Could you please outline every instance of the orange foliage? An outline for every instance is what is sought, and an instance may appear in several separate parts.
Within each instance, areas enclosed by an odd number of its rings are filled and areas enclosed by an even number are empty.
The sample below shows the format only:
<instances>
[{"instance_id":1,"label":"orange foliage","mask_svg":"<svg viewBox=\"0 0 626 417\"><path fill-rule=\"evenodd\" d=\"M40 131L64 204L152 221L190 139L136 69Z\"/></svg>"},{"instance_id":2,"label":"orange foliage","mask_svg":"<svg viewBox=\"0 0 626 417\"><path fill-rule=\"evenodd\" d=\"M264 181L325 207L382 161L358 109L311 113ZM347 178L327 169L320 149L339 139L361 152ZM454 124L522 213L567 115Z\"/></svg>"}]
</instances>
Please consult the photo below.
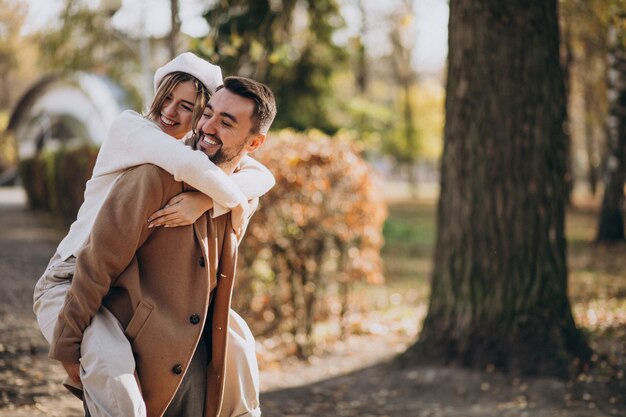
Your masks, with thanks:
<instances>
[{"instance_id":1,"label":"orange foliage","mask_svg":"<svg viewBox=\"0 0 626 417\"><path fill-rule=\"evenodd\" d=\"M306 134L283 131L273 135L255 156L271 170L276 178L277 184L261 201L261 206L252 220L240 251L242 260L238 276L240 286L234 303L248 314L257 314L264 320L258 331L289 331L296 335L295 340L309 340L317 311L324 310L318 303L327 290L356 281L381 283L383 279L380 252L383 243L382 229L387 210L370 167L361 157L354 144L340 138L330 138L315 132ZM300 354L306 356L307 343L302 343Z\"/></svg>"}]
</instances>

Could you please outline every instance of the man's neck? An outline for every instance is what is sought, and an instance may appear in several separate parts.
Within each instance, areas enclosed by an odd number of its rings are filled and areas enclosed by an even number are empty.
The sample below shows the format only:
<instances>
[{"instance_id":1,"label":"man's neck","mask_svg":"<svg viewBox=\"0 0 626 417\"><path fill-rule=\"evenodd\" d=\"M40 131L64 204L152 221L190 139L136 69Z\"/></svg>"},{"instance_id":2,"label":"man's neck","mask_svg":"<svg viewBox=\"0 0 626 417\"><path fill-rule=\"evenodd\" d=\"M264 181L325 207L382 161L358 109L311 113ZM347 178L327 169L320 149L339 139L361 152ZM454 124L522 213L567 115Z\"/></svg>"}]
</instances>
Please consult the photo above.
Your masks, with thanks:
<instances>
[{"instance_id":1,"label":"man's neck","mask_svg":"<svg viewBox=\"0 0 626 417\"><path fill-rule=\"evenodd\" d=\"M231 163L227 163L229 164L224 164L216 165L225 172L228 176L232 175L235 171L238 165L238 163L233 164Z\"/></svg>"}]
</instances>

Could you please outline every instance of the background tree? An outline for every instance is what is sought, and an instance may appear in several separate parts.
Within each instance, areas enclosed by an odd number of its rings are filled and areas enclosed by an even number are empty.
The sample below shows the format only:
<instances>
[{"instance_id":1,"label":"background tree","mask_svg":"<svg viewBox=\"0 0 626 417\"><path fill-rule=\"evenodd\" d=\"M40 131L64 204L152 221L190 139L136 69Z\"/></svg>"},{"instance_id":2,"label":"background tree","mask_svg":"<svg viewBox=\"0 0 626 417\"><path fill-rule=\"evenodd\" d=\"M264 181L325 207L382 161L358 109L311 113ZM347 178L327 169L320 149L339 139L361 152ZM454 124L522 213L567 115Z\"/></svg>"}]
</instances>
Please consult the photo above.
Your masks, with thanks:
<instances>
[{"instance_id":1,"label":"background tree","mask_svg":"<svg viewBox=\"0 0 626 417\"><path fill-rule=\"evenodd\" d=\"M357 89L362 95L368 94L367 93L370 77L370 72L368 66L368 62L367 49L365 45L365 38L369 28L368 23L368 14L363 0L357 0L357 4L360 15L359 35L355 40L355 49L353 55L356 55L355 75L355 81Z\"/></svg>"},{"instance_id":2,"label":"background tree","mask_svg":"<svg viewBox=\"0 0 626 417\"><path fill-rule=\"evenodd\" d=\"M605 189L600 213L597 240L601 242L607 242L624 241L626 237L624 229L624 184L626 175L626 17L623 2L619 1L611 5L611 19L609 23L609 45L607 83L609 102L609 111L606 122L607 140L607 156L604 183Z\"/></svg>"},{"instance_id":3,"label":"background tree","mask_svg":"<svg viewBox=\"0 0 626 417\"><path fill-rule=\"evenodd\" d=\"M485 0L452 0L450 4L449 43L445 136L432 287L429 309L419 341L406 352L403 359L411 361L453 362L468 366L483 367L489 364L515 373L565 376L573 358L589 359L590 351L584 338L574 323L567 294L566 242L564 235L564 214L567 191L565 182L567 146L563 125L565 114L565 95L562 69L559 60L559 32L556 0L540 2Z\"/></svg>"},{"instance_id":4,"label":"background tree","mask_svg":"<svg viewBox=\"0 0 626 417\"><path fill-rule=\"evenodd\" d=\"M117 9L102 9L93 8L86 2L79 0L66 0L60 19L61 23L57 29L40 33L36 40L40 45L41 54L40 61L40 67L50 71L65 73L77 71L87 71L99 74L106 74L126 87L132 92L136 91L128 74L138 74L140 68L139 55L139 41L134 40L119 32L111 24L110 19ZM104 3L120 3L114 1Z\"/></svg>"},{"instance_id":5,"label":"background tree","mask_svg":"<svg viewBox=\"0 0 626 417\"><path fill-rule=\"evenodd\" d=\"M574 175L586 179L590 193L596 195L601 174L602 153L606 147L605 123L607 111L606 74L608 49L607 48L607 37L609 16L608 5L614 0L590 0L586 1L564 0L559 3L564 31L568 34L568 41L571 54L569 97L570 119L568 123L573 143L573 155L580 155L577 162L579 166L574 166Z\"/></svg>"},{"instance_id":6,"label":"background tree","mask_svg":"<svg viewBox=\"0 0 626 417\"><path fill-rule=\"evenodd\" d=\"M275 128L292 127L300 130L315 128L328 132L336 131L336 127L331 121L328 113L329 103L334 96L329 80L335 71L345 65L346 59L344 50L333 42L333 33L344 24L336 0L306 1L290 0L277 1L262 0L251 2L242 0L230 1L220 0L210 7L205 15L211 29L209 35L195 44L196 51L221 66L225 74L237 74L250 77L266 83L272 88L278 98L278 118L274 124Z\"/></svg>"},{"instance_id":7,"label":"background tree","mask_svg":"<svg viewBox=\"0 0 626 417\"><path fill-rule=\"evenodd\" d=\"M170 31L168 37L168 44L170 59L174 58L179 54L178 47L178 34L180 31L181 24L179 16L179 4L178 0L170 0L170 22L171 26Z\"/></svg>"},{"instance_id":8,"label":"background tree","mask_svg":"<svg viewBox=\"0 0 626 417\"><path fill-rule=\"evenodd\" d=\"M406 169L408 179L414 191L416 184L416 179L414 175L414 166L420 152L420 132L415 120L415 99L414 92L417 81L417 74L413 67L413 51L415 47L415 29L413 23L414 17L413 4L412 0L404 0L398 10L391 15L392 24L389 35L392 48L390 60L393 77L397 86L398 94L397 102L398 112L401 116L396 122L395 138L387 142L387 148Z\"/></svg>"},{"instance_id":9,"label":"background tree","mask_svg":"<svg viewBox=\"0 0 626 417\"><path fill-rule=\"evenodd\" d=\"M12 137L3 133L9 121L10 113L23 92L38 76L38 68L32 64L38 60L38 52L36 43L28 36L22 34L28 10L27 6L18 0L0 0L0 184L12 181L17 163L17 146Z\"/></svg>"},{"instance_id":10,"label":"background tree","mask_svg":"<svg viewBox=\"0 0 626 417\"><path fill-rule=\"evenodd\" d=\"M16 93L12 84L12 77L19 66L19 50L26 45L20 34L27 12L27 7L23 4L10 0L0 0L0 109L8 109L12 102L13 97Z\"/></svg>"}]
</instances>

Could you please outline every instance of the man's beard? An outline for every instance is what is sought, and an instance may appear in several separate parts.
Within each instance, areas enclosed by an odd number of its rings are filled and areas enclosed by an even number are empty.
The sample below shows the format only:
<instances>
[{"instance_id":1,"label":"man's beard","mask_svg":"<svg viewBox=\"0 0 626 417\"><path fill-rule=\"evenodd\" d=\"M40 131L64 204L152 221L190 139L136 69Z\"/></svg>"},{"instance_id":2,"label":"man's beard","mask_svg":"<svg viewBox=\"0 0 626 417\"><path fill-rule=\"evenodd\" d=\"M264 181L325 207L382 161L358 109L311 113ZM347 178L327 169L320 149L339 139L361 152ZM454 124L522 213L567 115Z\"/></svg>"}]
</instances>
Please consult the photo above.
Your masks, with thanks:
<instances>
[{"instance_id":1,"label":"man's beard","mask_svg":"<svg viewBox=\"0 0 626 417\"><path fill-rule=\"evenodd\" d=\"M222 146L217 150L215 154L211 156L207 155L209 158L215 165L223 167L225 166L239 156L241 152L248 142L248 137L238 148L234 149L229 152L225 152L223 143L220 138L219 140ZM194 134L193 143L197 144L196 145L196 149L198 147L197 143L201 140L204 135L198 132L195 136Z\"/></svg>"},{"instance_id":2,"label":"man's beard","mask_svg":"<svg viewBox=\"0 0 626 417\"><path fill-rule=\"evenodd\" d=\"M240 155L240 153L246 144L242 143L238 148L233 150L230 152L225 152L222 146L214 155L209 157L209 158L215 165L220 166L224 166L228 164Z\"/></svg>"}]
</instances>

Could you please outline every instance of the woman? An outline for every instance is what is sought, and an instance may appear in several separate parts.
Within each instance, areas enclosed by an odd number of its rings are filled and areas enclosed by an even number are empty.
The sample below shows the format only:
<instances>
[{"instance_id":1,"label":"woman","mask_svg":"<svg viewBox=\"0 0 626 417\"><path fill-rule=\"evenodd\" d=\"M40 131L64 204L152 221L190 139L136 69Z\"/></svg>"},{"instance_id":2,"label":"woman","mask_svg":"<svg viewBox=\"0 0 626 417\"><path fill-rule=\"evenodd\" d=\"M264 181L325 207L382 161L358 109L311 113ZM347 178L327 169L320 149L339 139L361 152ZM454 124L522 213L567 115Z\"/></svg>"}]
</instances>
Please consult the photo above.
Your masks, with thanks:
<instances>
[{"instance_id":1,"label":"woman","mask_svg":"<svg viewBox=\"0 0 626 417\"><path fill-rule=\"evenodd\" d=\"M197 123L202 116L208 97L222 81L220 68L185 52L155 72L156 95L146 118L132 111L123 112L113 123L99 153L92 177L87 184L84 202L67 236L59 245L44 274L36 285L34 299L34 309L42 332L48 341L52 340L54 328L75 271L76 254L87 240L97 213L117 178L128 168L145 163L152 163L168 171L178 180L185 182L201 192L184 193L171 199L167 207L151 216L151 225L180 226L193 223L200 215L213 206L215 217L231 210L232 222L241 238L249 217L248 200L254 200L269 190L274 184L274 179L266 168L249 158L232 177L228 177L201 152L194 151L173 140L183 138ZM85 402L92 416L106 415L145 416L145 409L138 384L133 376L134 364L130 347L117 321L107 309L101 309L90 325L92 332L86 331L81 350L81 372L79 380L78 369L66 369L76 385L83 383ZM225 397L225 409L232 410L233 415L261 415L258 406L258 373L251 334L242 319L231 311L229 330L229 355L240 364L248 365L251 369L227 371L227 382L236 385L227 391L243 394L232 398ZM105 340L115 342L102 353L91 351L85 346L98 346L87 339L96 333L100 336L107 332ZM124 372L115 373L109 370L122 368ZM128 373L128 362L132 365Z\"/></svg>"}]
</instances>

